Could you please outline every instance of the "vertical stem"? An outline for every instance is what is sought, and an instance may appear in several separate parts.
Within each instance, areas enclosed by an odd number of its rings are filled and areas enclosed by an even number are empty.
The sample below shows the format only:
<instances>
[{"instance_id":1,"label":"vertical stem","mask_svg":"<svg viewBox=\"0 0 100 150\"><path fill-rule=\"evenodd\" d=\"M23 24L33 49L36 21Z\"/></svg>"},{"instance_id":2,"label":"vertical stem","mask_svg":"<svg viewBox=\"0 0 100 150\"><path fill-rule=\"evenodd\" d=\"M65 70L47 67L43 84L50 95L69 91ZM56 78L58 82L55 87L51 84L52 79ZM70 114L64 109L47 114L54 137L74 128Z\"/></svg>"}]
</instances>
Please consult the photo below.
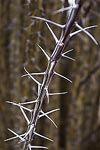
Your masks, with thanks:
<instances>
[{"instance_id":1,"label":"vertical stem","mask_svg":"<svg viewBox=\"0 0 100 150\"><path fill-rule=\"evenodd\" d=\"M78 13L82 4L82 0L77 0L76 4L78 4L78 6L74 11L73 9L72 14L70 18L68 24L67 22L64 30L63 28L59 41L55 47L53 54L51 56L49 62L48 60L48 65L46 70L45 73L43 81L41 85L40 92L37 99L38 100L35 105L34 109L31 116L30 125L28 128L33 124L33 130L28 136L26 140L27 140L24 145L23 150L24 150L28 149L28 145L31 141L33 136L34 136L34 130L35 132L37 122L39 117L39 112L40 114L42 104L44 99L46 95L46 91L45 88L48 87L54 73L54 69L56 64L58 60L61 56L61 54L64 48L68 43L70 38L69 33L70 33L72 29Z\"/></svg>"}]
</instances>

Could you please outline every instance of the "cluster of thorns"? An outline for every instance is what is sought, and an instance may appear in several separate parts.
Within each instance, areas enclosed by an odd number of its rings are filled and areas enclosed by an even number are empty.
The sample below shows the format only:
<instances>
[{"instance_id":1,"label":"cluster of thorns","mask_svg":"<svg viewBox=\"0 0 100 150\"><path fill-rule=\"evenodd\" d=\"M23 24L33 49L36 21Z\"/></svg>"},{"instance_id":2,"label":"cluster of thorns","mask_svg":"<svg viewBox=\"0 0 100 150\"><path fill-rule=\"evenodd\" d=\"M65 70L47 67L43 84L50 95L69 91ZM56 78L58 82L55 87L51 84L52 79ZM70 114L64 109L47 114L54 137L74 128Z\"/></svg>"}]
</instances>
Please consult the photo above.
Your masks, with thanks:
<instances>
[{"instance_id":1,"label":"cluster of thorns","mask_svg":"<svg viewBox=\"0 0 100 150\"><path fill-rule=\"evenodd\" d=\"M52 113L61 110L59 109L54 109L50 111L46 112L43 111L41 107L45 96L47 97L49 104L49 96L62 94L66 94L68 92L53 93L49 93L48 88L51 80L54 75L56 75L72 83L72 81L68 78L54 71L55 66L60 57L66 58L71 60L75 60L74 59L66 55L72 51L74 50L72 49L65 52L64 51L65 47L68 43L69 40L74 36L81 32L83 32L88 35L88 37L92 39L92 40L96 45L98 44L94 37L86 30L97 27L96 25L91 26L83 28L76 22L76 17L79 11L82 4L81 5L81 0L78 0L76 3L68 7L60 9L55 12L56 14L62 12L70 10L70 15L68 19L68 22L64 25L59 24L50 20L48 20L44 18L33 16L31 16L33 23L33 19L37 19L45 22L55 41L56 45L54 50L50 57L41 46L37 44L40 49L46 57L48 62L48 64L45 72L37 73L29 73L25 67L24 69L26 73L21 77L27 77L27 76L33 80L38 86L38 95L36 100L28 101L29 102L18 103L7 101L7 103L9 103L18 107L19 107L26 121L27 125L27 131L24 133L19 135L14 131L10 129L8 129L14 136L10 138L5 140L6 141L8 141L13 140L18 138L19 139L19 143L24 143L23 150L31 150L35 148L49 149L47 147L41 146L33 146L31 145L31 141L32 141L34 136L37 136L50 141L52 142L53 140L47 137L36 132L36 127L38 119L45 117L49 119L53 124L56 128L57 126L55 123L48 115ZM59 39L57 38L55 34L51 28L49 24L52 24L62 29L61 35ZM34 76L42 76L40 75L44 76L42 83L36 80ZM29 105L33 105L31 104L35 104L34 109L30 109L27 107L25 106ZM29 112L30 114L30 118L26 115L25 111ZM79 29L72 32L73 27L74 28L78 28Z\"/></svg>"}]
</instances>

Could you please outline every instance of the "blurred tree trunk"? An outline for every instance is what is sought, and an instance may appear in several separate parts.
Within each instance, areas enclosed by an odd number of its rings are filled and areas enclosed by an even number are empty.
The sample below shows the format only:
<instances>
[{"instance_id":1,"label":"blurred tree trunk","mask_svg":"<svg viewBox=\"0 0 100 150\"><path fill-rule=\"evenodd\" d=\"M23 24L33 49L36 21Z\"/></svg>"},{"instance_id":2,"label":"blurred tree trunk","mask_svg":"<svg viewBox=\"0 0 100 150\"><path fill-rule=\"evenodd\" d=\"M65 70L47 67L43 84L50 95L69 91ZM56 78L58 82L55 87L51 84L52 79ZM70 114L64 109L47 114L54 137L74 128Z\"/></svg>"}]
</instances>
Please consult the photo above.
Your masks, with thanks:
<instances>
[{"instance_id":1,"label":"blurred tree trunk","mask_svg":"<svg viewBox=\"0 0 100 150\"><path fill-rule=\"evenodd\" d=\"M1 0L0 3L0 23L1 21L0 30L0 73L1 71L0 78L0 105L1 109L0 114L0 128L1 133L0 140L0 149L14 149L17 147L16 146L15 142L12 142L12 144L9 142L7 143L3 141L10 136L12 135L8 133L7 128L10 127L19 132L20 132L19 126L22 124L22 123L23 122L18 120L19 116L19 111L13 107L11 105L9 108L9 104L6 104L6 101L14 101L18 102L21 95L20 88L20 83L21 77L20 79L21 73L21 68L20 64L21 60L20 53L21 55L21 48L20 50L21 44L21 33L21 2L20 0L16 1L11 0L5 1ZM17 110L17 114L16 116L16 112ZM22 54L24 52L23 50Z\"/></svg>"}]
</instances>

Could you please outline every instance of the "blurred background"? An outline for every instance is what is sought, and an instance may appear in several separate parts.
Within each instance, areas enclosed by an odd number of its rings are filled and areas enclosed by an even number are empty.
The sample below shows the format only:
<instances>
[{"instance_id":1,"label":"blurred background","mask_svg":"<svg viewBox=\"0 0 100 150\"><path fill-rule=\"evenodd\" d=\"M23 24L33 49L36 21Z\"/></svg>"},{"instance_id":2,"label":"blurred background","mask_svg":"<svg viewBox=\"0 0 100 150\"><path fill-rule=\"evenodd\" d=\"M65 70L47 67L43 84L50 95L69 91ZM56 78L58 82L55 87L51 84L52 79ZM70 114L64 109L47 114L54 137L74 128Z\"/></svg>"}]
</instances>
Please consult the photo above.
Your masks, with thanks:
<instances>
[{"instance_id":1,"label":"blurred background","mask_svg":"<svg viewBox=\"0 0 100 150\"><path fill-rule=\"evenodd\" d=\"M49 88L49 92L62 92L66 91L69 92L65 95L55 96L50 96L50 104L48 105L46 100L44 101L43 106L43 110L46 111L57 108L60 108L60 111L52 114L50 116L55 122L59 126L56 130L50 121L44 118L38 121L37 128L38 133L54 139L53 143L49 142L38 137L35 138L33 142L34 145L39 145L48 146L49 150L100 150L100 0L89 0L84 2L84 4L79 14L78 19L78 23L83 27L94 25L98 25L98 27L93 29L89 30L99 43L98 45L95 45L89 37L83 33L77 35L71 39L68 46L65 51L71 49L75 49L67 55L75 59L75 61L70 60L63 58L60 59L56 67L56 71L69 78L74 82L71 84L62 79L57 76L54 76ZM18 144L18 140L14 140L9 142L4 142L5 139L13 136L6 128L10 128L20 134L25 132L26 127L26 123L18 107L16 107L6 103L6 101L21 102L29 101L37 98L37 86L31 79L24 77L25 78L20 77L24 74L24 67L26 67L29 72L40 72L45 71L47 65L47 61L45 57L36 44L40 44L47 52L49 55L53 52L55 45L54 39L52 37L45 23L41 21L35 20L31 20L30 16L41 16L59 23L62 24L66 23L68 13L65 12L56 14L54 12L58 9L69 6L67 0L0 0L0 150L17 150L21 149L21 144ZM58 37L59 37L61 30L51 24L50 26ZM41 82L43 77L36 76L37 80Z\"/></svg>"}]
</instances>

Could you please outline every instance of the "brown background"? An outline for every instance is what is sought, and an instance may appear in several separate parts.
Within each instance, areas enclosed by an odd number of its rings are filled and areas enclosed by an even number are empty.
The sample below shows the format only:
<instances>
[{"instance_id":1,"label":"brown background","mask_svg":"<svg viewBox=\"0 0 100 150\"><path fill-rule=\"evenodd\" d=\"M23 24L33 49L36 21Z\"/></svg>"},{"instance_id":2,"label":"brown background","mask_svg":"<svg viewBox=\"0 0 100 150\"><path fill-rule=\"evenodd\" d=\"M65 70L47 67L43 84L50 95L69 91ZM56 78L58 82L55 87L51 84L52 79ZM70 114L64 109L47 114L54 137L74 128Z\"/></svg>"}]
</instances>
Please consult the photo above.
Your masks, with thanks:
<instances>
[{"instance_id":1,"label":"brown background","mask_svg":"<svg viewBox=\"0 0 100 150\"><path fill-rule=\"evenodd\" d=\"M55 44L53 39L45 24L40 21L34 21L32 22L29 16L32 15L41 16L62 24L66 23L66 13L54 15L56 14L52 13L63 6L68 6L67 2L62 1L58 0L31 0L31 4L27 5L27 1L23 0L0 0L0 150L16 150L21 149L21 145L16 143L19 141L15 140L10 142L4 142L4 139L11 137L12 135L6 128L10 128L20 134L24 132L26 127L25 121L21 113L18 108L13 106L6 103L6 101L22 102L26 100L31 100L37 96L37 87L34 82L30 79L26 78L21 78L21 75L25 73L23 68L26 67L29 72L40 72L45 70L47 63L46 59L39 49L36 45L36 43L40 44L50 55L54 48ZM53 143L45 141L40 138L36 138L33 142L33 144L43 145L48 146L49 150L99 150L100 148L100 88L100 45L99 43L97 47L84 33L81 33L71 39L69 46L65 49L67 50L72 48L76 49L68 55L76 59L74 62L63 58L58 63L56 69L58 72L72 79L73 84L67 83L66 81L55 76L52 81L50 85L50 92L68 91L68 95L54 96L50 96L50 104L48 105L46 99L43 105L43 109L46 111L55 108L60 108L60 112L57 112L51 115L51 116L58 126L57 130L47 119L44 118L39 121L37 126L38 132L51 138L55 140ZM81 26L98 25L98 27L90 30L90 31L95 38L100 43L100 1L89 0L85 2L83 7L78 17L79 23ZM53 30L59 38L60 29L52 25L50 25ZM42 81L43 78L37 77L38 81Z\"/></svg>"}]
</instances>

